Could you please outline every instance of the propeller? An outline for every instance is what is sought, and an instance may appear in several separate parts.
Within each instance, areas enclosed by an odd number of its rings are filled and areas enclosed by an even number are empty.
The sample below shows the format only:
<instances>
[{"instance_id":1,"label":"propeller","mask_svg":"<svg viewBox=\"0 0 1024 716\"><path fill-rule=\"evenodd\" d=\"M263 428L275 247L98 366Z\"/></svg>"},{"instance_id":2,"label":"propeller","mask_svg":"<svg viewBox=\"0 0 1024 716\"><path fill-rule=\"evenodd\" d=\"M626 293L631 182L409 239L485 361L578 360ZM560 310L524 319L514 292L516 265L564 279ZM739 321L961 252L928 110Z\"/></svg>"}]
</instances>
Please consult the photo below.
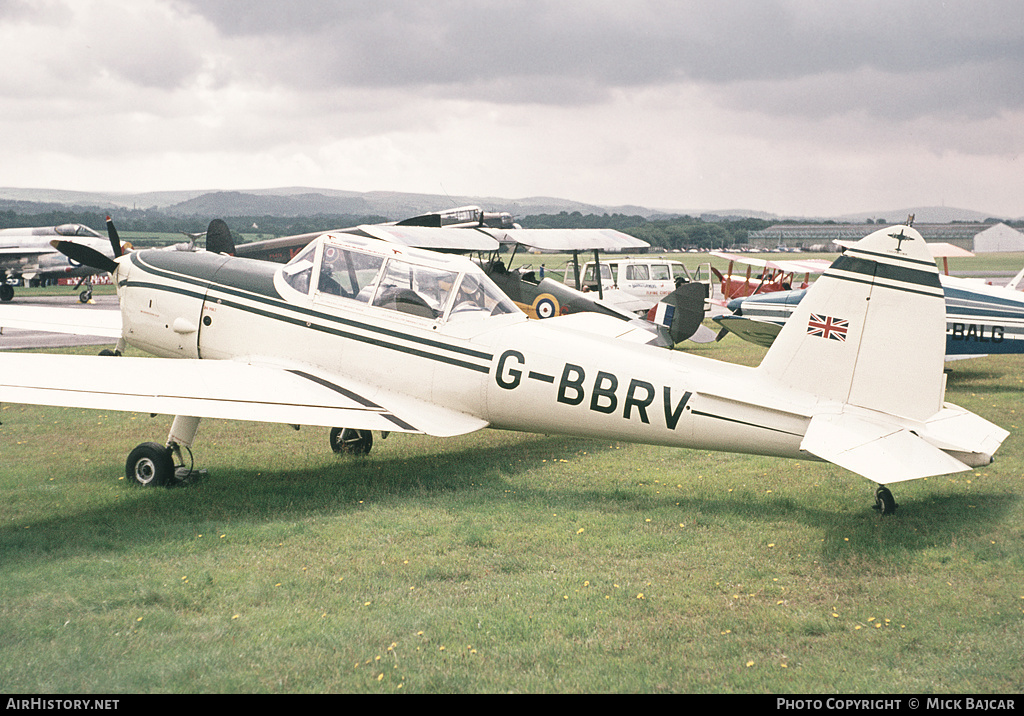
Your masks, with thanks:
<instances>
[{"instance_id":1,"label":"propeller","mask_svg":"<svg viewBox=\"0 0 1024 716\"><path fill-rule=\"evenodd\" d=\"M111 217L107 216L106 220L107 230L113 252L114 260L99 251L90 247L70 241L56 240L50 242L52 246L73 261L102 271L111 272L115 271L118 265L115 259L123 256L123 249L116 229L112 221Z\"/></svg>"},{"instance_id":2,"label":"propeller","mask_svg":"<svg viewBox=\"0 0 1024 716\"><path fill-rule=\"evenodd\" d=\"M73 261L102 271L113 272L118 266L117 262L91 247L69 241L55 240L50 242L52 246Z\"/></svg>"},{"instance_id":3,"label":"propeller","mask_svg":"<svg viewBox=\"0 0 1024 716\"><path fill-rule=\"evenodd\" d=\"M123 254L123 249L116 229L110 216L106 216L106 228L113 252L114 259L120 258Z\"/></svg>"}]
</instances>

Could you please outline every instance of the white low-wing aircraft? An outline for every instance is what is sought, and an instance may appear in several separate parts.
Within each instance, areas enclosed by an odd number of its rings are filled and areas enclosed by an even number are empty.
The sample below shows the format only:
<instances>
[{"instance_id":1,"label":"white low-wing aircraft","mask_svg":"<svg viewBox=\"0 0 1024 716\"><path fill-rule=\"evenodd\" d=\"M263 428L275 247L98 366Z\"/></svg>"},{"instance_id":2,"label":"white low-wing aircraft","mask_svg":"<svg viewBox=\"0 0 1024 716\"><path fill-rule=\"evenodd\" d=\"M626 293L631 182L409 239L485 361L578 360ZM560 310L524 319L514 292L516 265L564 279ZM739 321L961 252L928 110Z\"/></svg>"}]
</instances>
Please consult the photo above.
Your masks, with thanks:
<instances>
[{"instance_id":1,"label":"white low-wing aircraft","mask_svg":"<svg viewBox=\"0 0 1024 716\"><path fill-rule=\"evenodd\" d=\"M470 260L349 235L321 235L285 266L206 252L136 251L111 261L121 305L120 353L129 344L158 358L6 353L0 356L0 401L175 414L166 444L145 443L130 451L125 475L144 485L176 480L182 447L191 450L202 417L332 426L331 445L366 451L373 431L453 436L485 428L599 437L614 440L830 461L878 483L875 507L885 514L896 508L887 483L966 470L989 463L1008 431L943 400L944 304L936 267L920 235L908 226L877 230L837 260L812 287L757 368L596 336L595 315L581 331L571 316L531 321ZM824 318L831 323L828 331L813 329ZM606 317L614 334L622 322Z\"/></svg>"},{"instance_id":2,"label":"white low-wing aircraft","mask_svg":"<svg viewBox=\"0 0 1024 716\"><path fill-rule=\"evenodd\" d=\"M105 271L81 263L57 250L52 244L55 239L80 244L111 257L111 244L98 233L90 228L80 224L65 224L57 226L0 229L0 302L10 302L14 296L14 288L6 283L9 278L18 279L26 276L35 279L80 278L84 284L93 276ZM91 283L80 296L83 303L91 299Z\"/></svg>"}]
</instances>

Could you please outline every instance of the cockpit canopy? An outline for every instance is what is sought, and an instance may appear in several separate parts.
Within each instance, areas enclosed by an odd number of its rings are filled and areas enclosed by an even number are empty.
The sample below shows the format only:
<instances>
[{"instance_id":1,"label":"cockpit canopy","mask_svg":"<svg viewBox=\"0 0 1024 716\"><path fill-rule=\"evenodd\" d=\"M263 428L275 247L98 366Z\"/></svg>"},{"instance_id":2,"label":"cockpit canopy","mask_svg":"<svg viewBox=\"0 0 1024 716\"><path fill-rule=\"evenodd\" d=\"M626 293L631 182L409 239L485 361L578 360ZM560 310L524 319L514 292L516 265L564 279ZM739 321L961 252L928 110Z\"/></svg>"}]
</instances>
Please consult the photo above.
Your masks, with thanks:
<instances>
[{"instance_id":1,"label":"cockpit canopy","mask_svg":"<svg viewBox=\"0 0 1024 716\"><path fill-rule=\"evenodd\" d=\"M100 234L88 227L80 224L65 224L55 227L54 232L58 235L68 237L83 237L102 238Z\"/></svg>"},{"instance_id":2,"label":"cockpit canopy","mask_svg":"<svg viewBox=\"0 0 1024 716\"><path fill-rule=\"evenodd\" d=\"M519 309L483 272L477 265L462 257L428 252L357 237L326 234L315 240L293 258L282 270L282 277L293 289L318 301L349 299L407 314L434 320L453 320L471 317L522 313Z\"/></svg>"}]
</instances>

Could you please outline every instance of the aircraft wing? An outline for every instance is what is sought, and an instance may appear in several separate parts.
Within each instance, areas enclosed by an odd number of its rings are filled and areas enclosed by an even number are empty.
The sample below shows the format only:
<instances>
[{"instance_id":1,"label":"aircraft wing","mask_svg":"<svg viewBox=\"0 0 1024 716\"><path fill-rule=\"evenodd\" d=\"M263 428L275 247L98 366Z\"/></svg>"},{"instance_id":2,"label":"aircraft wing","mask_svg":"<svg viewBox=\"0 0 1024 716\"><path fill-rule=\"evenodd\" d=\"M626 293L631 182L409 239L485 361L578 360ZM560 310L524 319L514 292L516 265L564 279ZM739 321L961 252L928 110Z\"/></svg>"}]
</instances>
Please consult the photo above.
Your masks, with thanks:
<instances>
[{"instance_id":1,"label":"aircraft wing","mask_svg":"<svg viewBox=\"0 0 1024 716\"><path fill-rule=\"evenodd\" d=\"M751 257L747 255L716 251L711 251L709 254L726 260L762 268L779 270L788 273L821 273L830 266L832 262L822 259L766 259Z\"/></svg>"},{"instance_id":2,"label":"aircraft wing","mask_svg":"<svg viewBox=\"0 0 1024 716\"><path fill-rule=\"evenodd\" d=\"M315 232L241 244L235 246L235 255L269 261L286 262L296 253L324 233L336 234L351 234L379 239L406 246L438 251L492 251L498 249L499 243L494 237L477 229L389 225L363 225L350 228Z\"/></svg>"},{"instance_id":3,"label":"aircraft wing","mask_svg":"<svg viewBox=\"0 0 1024 716\"><path fill-rule=\"evenodd\" d=\"M493 251L499 247L498 239L481 229L385 225L361 225L357 230L371 237L411 247L439 251ZM340 233L353 233L351 230Z\"/></svg>"},{"instance_id":4,"label":"aircraft wing","mask_svg":"<svg viewBox=\"0 0 1024 716\"><path fill-rule=\"evenodd\" d=\"M0 246L0 260L16 260L26 258L36 258L43 255L56 253L56 250L48 245L44 246L30 246L11 245L7 246Z\"/></svg>"},{"instance_id":5,"label":"aircraft wing","mask_svg":"<svg viewBox=\"0 0 1024 716\"><path fill-rule=\"evenodd\" d=\"M603 251L616 251L645 249L651 247L648 242L611 229L483 229L503 243L517 243L544 251L561 252L586 251L596 250Z\"/></svg>"},{"instance_id":6,"label":"aircraft wing","mask_svg":"<svg viewBox=\"0 0 1024 716\"><path fill-rule=\"evenodd\" d=\"M0 309L0 329L9 328L115 338L120 338L122 334L121 314L119 310L100 309L83 307L70 308L33 306L5 306Z\"/></svg>"},{"instance_id":7,"label":"aircraft wing","mask_svg":"<svg viewBox=\"0 0 1024 716\"><path fill-rule=\"evenodd\" d=\"M967 250L947 242L927 242L927 247L933 258L968 257L974 257L975 254ZM845 248L849 248L858 242L849 240L835 240L834 243Z\"/></svg>"},{"instance_id":8,"label":"aircraft wing","mask_svg":"<svg viewBox=\"0 0 1024 716\"><path fill-rule=\"evenodd\" d=\"M457 411L355 383L338 376L318 374L298 368L287 368L230 361L19 353L0 353L0 401L8 402L240 420L430 434L439 437L457 436L486 427L488 422Z\"/></svg>"}]
</instances>

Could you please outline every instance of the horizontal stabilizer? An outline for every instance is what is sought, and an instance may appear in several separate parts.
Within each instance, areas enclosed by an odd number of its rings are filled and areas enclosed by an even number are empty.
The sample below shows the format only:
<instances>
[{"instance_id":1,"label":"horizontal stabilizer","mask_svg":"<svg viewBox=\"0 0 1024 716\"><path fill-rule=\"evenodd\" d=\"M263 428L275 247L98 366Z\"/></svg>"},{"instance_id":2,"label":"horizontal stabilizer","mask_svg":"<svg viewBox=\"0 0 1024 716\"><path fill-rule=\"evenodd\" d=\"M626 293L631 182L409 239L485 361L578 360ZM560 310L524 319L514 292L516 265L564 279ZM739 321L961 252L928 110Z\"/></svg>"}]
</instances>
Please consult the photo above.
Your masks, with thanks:
<instances>
[{"instance_id":1,"label":"horizontal stabilizer","mask_svg":"<svg viewBox=\"0 0 1024 716\"><path fill-rule=\"evenodd\" d=\"M970 466L944 452L908 429L897 425L880 423L845 413L817 415L812 418L801 445L801 449L881 484L885 484L969 470Z\"/></svg>"},{"instance_id":2,"label":"horizontal stabilizer","mask_svg":"<svg viewBox=\"0 0 1024 716\"><path fill-rule=\"evenodd\" d=\"M929 442L945 451L956 454L958 459L972 466L986 465L991 461L991 457L1009 434L1008 431L972 413L950 404L945 404L942 410L926 422L926 432L924 436Z\"/></svg>"},{"instance_id":3,"label":"horizontal stabilizer","mask_svg":"<svg viewBox=\"0 0 1024 716\"><path fill-rule=\"evenodd\" d=\"M745 340L764 347L770 347L782 329L782 325L774 323L752 319L740 316L724 315L712 318L715 322Z\"/></svg>"}]
</instances>

